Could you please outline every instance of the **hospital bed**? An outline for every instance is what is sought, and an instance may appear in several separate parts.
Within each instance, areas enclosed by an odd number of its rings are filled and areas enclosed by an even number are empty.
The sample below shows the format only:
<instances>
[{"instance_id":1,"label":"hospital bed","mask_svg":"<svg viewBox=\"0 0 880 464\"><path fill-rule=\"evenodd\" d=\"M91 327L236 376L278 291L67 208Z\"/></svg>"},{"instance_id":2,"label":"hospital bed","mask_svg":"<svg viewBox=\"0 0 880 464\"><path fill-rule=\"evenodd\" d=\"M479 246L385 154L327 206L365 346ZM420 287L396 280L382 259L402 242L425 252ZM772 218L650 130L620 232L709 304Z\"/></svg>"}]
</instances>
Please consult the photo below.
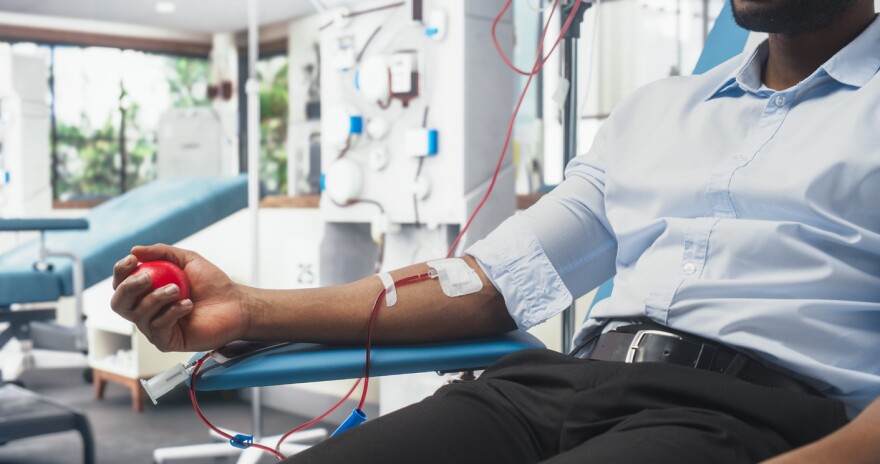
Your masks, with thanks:
<instances>
[{"instance_id":1,"label":"hospital bed","mask_svg":"<svg viewBox=\"0 0 880 464\"><path fill-rule=\"evenodd\" d=\"M0 348L14 337L25 347L85 351L83 290L111 276L114 263L129 253L132 246L147 243L175 243L247 206L247 180L245 176L226 177L168 178L155 181L95 207L82 219L0 219L0 232L39 232L40 238L24 244L0 256L0 322L10 324L0 335ZM55 319L55 308L12 310L13 305L53 302L72 296L76 301L77 327L69 328L45 322Z\"/></svg>"}]
</instances>

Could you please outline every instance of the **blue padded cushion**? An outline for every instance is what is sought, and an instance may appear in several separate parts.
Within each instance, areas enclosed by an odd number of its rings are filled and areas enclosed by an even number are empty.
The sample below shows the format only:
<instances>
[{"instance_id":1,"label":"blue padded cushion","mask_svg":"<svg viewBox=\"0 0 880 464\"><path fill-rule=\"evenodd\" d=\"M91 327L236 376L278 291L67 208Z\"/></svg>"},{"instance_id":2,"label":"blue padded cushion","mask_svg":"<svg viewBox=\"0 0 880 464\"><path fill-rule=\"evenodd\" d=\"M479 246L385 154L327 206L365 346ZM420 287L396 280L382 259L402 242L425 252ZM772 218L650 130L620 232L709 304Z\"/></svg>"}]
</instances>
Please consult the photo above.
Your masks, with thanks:
<instances>
[{"instance_id":1,"label":"blue padded cushion","mask_svg":"<svg viewBox=\"0 0 880 464\"><path fill-rule=\"evenodd\" d=\"M735 23L730 2L725 2L708 37L694 70L694 74L702 74L720 64L743 52L750 33Z\"/></svg>"},{"instance_id":2,"label":"blue padded cushion","mask_svg":"<svg viewBox=\"0 0 880 464\"><path fill-rule=\"evenodd\" d=\"M252 355L238 362L220 365L210 359L206 362L196 383L197 390L218 390L355 378L362 377L364 372L365 352L363 347L332 346L311 344L285 344ZM452 371L485 368L507 354L527 349L544 348L543 344L535 337L523 331L515 331L499 336L486 338L413 345L374 346L371 355L371 376L377 376L436 371ZM201 357L201 353L194 356L193 361Z\"/></svg>"},{"instance_id":3,"label":"blue padded cushion","mask_svg":"<svg viewBox=\"0 0 880 464\"><path fill-rule=\"evenodd\" d=\"M30 218L26 219L0 219L0 231L37 231L60 230L84 230L89 228L88 220L82 219L41 218Z\"/></svg>"},{"instance_id":4,"label":"blue padded cushion","mask_svg":"<svg viewBox=\"0 0 880 464\"><path fill-rule=\"evenodd\" d=\"M244 175L231 177L186 177L161 179L138 188L93 208L85 218L89 222L90 230L46 232L46 243L49 250L73 252L84 260L85 286L89 287L111 276L113 265L136 245L177 242L247 206L247 179ZM55 268L50 272L38 272L33 269L33 263L38 260L39 245L36 239L0 256L0 306L21 303L50 301L73 294L71 264L69 260L61 258L49 260Z\"/></svg>"}]
</instances>

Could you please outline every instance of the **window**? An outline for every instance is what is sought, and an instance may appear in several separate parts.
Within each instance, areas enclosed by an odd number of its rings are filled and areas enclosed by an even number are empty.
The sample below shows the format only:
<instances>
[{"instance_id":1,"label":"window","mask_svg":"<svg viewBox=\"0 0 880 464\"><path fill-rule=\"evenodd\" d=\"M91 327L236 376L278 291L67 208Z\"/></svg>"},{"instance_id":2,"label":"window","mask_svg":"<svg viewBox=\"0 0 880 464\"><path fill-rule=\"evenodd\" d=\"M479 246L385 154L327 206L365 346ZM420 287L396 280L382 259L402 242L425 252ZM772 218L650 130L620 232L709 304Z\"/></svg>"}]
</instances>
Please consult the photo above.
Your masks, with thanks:
<instances>
[{"instance_id":1,"label":"window","mask_svg":"<svg viewBox=\"0 0 880 464\"><path fill-rule=\"evenodd\" d=\"M260 176L267 189L272 192L281 193L287 193L287 143L288 117L288 56L283 54L260 59L257 64L257 71L260 83L260 123L261 137Z\"/></svg>"},{"instance_id":2,"label":"window","mask_svg":"<svg viewBox=\"0 0 880 464\"><path fill-rule=\"evenodd\" d=\"M203 59L171 56L111 48L56 46L53 50L55 161L55 198L62 200L99 200L112 197L156 178L157 127L162 113L169 108L205 105L209 62Z\"/></svg>"}]
</instances>

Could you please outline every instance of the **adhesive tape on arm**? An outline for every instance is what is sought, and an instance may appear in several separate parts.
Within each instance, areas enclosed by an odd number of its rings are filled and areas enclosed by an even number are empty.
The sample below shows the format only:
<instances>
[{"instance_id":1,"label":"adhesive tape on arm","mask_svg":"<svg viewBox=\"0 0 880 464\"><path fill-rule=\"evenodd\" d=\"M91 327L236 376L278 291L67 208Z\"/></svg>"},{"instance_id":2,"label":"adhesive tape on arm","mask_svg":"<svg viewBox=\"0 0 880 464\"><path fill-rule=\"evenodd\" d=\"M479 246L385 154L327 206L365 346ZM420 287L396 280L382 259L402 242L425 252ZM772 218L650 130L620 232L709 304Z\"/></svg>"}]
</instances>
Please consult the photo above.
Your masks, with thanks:
<instances>
[{"instance_id":1,"label":"adhesive tape on arm","mask_svg":"<svg viewBox=\"0 0 880 464\"><path fill-rule=\"evenodd\" d=\"M393 279L389 273L388 272L377 274L380 279L385 287L385 295L386 305L389 309L396 304L397 300L396 286Z\"/></svg>"},{"instance_id":2,"label":"adhesive tape on arm","mask_svg":"<svg viewBox=\"0 0 880 464\"><path fill-rule=\"evenodd\" d=\"M426 262L426 264L437 272L439 281L444 294L450 297L462 296L478 292L482 289L483 285L482 281L477 273L461 258L451 258Z\"/></svg>"}]
</instances>

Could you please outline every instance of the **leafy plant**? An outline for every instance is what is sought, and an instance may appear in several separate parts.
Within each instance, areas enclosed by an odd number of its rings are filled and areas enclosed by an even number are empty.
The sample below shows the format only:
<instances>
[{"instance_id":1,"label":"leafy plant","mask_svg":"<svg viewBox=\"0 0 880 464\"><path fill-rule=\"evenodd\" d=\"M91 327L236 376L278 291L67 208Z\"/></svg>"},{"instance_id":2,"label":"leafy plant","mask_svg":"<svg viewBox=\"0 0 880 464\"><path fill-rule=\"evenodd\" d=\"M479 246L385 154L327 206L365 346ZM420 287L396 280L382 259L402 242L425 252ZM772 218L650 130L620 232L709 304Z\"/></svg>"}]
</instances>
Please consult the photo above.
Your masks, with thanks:
<instances>
[{"instance_id":1,"label":"leafy plant","mask_svg":"<svg viewBox=\"0 0 880 464\"><path fill-rule=\"evenodd\" d=\"M288 65L286 56L280 56L260 61L257 68L260 84L260 120L261 142L260 170L261 178L269 190L283 193L287 193L287 152L286 147L288 123Z\"/></svg>"},{"instance_id":2,"label":"leafy plant","mask_svg":"<svg viewBox=\"0 0 880 464\"><path fill-rule=\"evenodd\" d=\"M157 148L157 122L143 121L140 104L127 93L124 80L119 82L120 92L117 108L110 111L99 125L94 124L83 109L78 124L69 124L62 121L56 121L57 153L55 195L61 199L98 199L111 197L156 179L155 163ZM207 82L208 61L181 57L168 57L165 61L167 67L166 78L172 106L177 108L204 105L208 103L204 96L199 94L197 87ZM123 117L125 126L126 171L125 186L121 185L122 180L121 171L120 129ZM64 75L56 75L55 79L63 79Z\"/></svg>"}]
</instances>

